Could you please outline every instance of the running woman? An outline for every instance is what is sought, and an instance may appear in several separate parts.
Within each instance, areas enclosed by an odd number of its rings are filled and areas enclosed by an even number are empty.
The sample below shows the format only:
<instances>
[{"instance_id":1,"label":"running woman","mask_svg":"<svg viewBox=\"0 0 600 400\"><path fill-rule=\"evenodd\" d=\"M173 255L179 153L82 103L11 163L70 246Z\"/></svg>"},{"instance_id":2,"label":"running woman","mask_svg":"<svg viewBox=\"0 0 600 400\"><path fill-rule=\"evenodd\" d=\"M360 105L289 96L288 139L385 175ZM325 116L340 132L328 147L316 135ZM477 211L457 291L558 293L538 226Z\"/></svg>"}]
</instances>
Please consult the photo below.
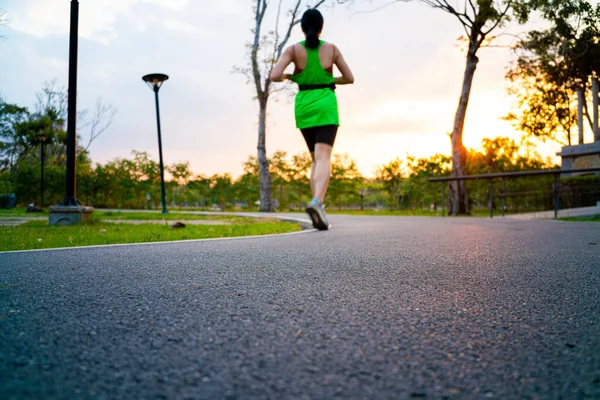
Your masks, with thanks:
<instances>
[{"instance_id":1,"label":"running woman","mask_svg":"<svg viewBox=\"0 0 600 400\"><path fill-rule=\"evenodd\" d=\"M309 9L303 15L301 24L306 40L288 47L274 67L270 76L271 81L280 82L286 79L292 80L300 86L295 101L295 118L297 128L301 130L312 157L312 164L310 182L313 198L306 208L315 228L326 231L330 226L324 210L323 203L330 179L332 150L339 125L339 117L337 100L335 92L336 85L350 84L354 83L354 77L338 48L334 45L319 39L324 23L322 14L317 9ZM284 74L285 69L293 62L295 68L293 74ZM335 65L343 76L333 78L333 65Z\"/></svg>"}]
</instances>

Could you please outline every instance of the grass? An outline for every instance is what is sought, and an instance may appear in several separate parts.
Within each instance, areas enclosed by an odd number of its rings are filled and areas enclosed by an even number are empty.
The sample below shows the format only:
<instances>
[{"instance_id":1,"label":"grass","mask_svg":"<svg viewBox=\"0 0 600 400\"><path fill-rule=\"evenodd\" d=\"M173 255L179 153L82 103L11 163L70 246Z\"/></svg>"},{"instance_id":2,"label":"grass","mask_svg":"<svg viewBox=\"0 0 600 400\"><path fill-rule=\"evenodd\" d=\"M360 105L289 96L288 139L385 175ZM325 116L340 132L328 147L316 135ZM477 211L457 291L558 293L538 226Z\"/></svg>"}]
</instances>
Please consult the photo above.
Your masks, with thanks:
<instances>
[{"instance_id":1,"label":"grass","mask_svg":"<svg viewBox=\"0 0 600 400\"><path fill-rule=\"evenodd\" d=\"M600 214L595 215L575 217L558 218L561 220L565 221L586 222L600 222Z\"/></svg>"},{"instance_id":2,"label":"grass","mask_svg":"<svg viewBox=\"0 0 600 400\"><path fill-rule=\"evenodd\" d=\"M83 225L73 226L48 226L46 221L30 221L22 225L0 227L0 251L10 251L84 246L185 240L284 233L302 230L299 224L268 219L240 218L228 225L189 225L181 229L171 229L168 224L142 224L138 225L120 224L98 221Z\"/></svg>"},{"instance_id":3,"label":"grass","mask_svg":"<svg viewBox=\"0 0 600 400\"><path fill-rule=\"evenodd\" d=\"M167 221L186 220L215 220L231 222L247 222L253 219L228 215L202 215L183 212L170 212L167 214L163 214L159 211L147 212L128 212L98 211L94 211L93 215L93 219L97 221L100 220L104 221L115 220L163 220Z\"/></svg>"},{"instance_id":4,"label":"grass","mask_svg":"<svg viewBox=\"0 0 600 400\"><path fill-rule=\"evenodd\" d=\"M48 217L48 211L38 212L32 212L28 213L25 206L12 209L0 209L0 218L6 219L17 218L25 218L44 217Z\"/></svg>"},{"instance_id":5,"label":"grass","mask_svg":"<svg viewBox=\"0 0 600 400\"><path fill-rule=\"evenodd\" d=\"M147 212L94 211L93 216L94 220L164 220L168 221L177 220L216 220L237 221L239 217L215 214L207 215L191 214L188 212L197 210L189 207L180 211L171 211L167 214L163 214L158 210ZM338 210L333 206L326 209L328 214L379 216L441 216L441 208L436 211L420 210L392 210L388 209L377 211L372 209L358 210ZM27 213L25 208L16 208L18 209L6 210L0 209L0 218L19 218L48 217L48 212L38 213ZM471 210L471 216L476 217L489 217L489 209L485 208L475 208ZM304 211L300 211L296 210L282 210L280 212L304 214ZM494 216L500 215L501 210L494 210ZM258 210L242 210L239 212L250 212ZM446 216L449 212L446 208Z\"/></svg>"},{"instance_id":6,"label":"grass","mask_svg":"<svg viewBox=\"0 0 600 400\"><path fill-rule=\"evenodd\" d=\"M180 219L193 220L207 219L214 220L235 220L236 217L216 215L216 216L211 215L209 216L205 215L189 214L184 211L180 212L170 212L167 214L163 214L159 211L141 212L99 211L94 211L93 218L97 220L115 219L122 220L182 220ZM27 212L25 206L12 209L0 209L0 218L5 219L22 219L41 217L48 217L47 207L43 212Z\"/></svg>"}]
</instances>

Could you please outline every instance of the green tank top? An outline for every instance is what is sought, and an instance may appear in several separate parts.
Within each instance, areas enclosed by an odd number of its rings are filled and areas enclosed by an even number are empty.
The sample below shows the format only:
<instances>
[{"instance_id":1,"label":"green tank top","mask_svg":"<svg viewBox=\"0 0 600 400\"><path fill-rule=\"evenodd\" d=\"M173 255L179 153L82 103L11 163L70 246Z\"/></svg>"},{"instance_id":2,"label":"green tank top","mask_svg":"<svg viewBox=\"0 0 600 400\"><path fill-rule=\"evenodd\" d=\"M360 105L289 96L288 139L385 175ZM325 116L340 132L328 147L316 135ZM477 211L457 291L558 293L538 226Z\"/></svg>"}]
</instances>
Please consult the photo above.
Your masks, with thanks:
<instances>
[{"instance_id":1,"label":"green tank top","mask_svg":"<svg viewBox=\"0 0 600 400\"><path fill-rule=\"evenodd\" d=\"M329 88L322 89L299 91L295 99L295 113L296 125L298 129L308 128L329 125L339 126L339 118L337 98L335 92ZM320 41L319 45L316 49L312 49L306 46L306 42L303 41L299 43L304 46L308 54L306 66L301 72L292 76L292 80L300 85L307 84L329 84L334 83L334 79L333 74L325 70L322 66L319 57L319 50L325 41Z\"/></svg>"}]
</instances>

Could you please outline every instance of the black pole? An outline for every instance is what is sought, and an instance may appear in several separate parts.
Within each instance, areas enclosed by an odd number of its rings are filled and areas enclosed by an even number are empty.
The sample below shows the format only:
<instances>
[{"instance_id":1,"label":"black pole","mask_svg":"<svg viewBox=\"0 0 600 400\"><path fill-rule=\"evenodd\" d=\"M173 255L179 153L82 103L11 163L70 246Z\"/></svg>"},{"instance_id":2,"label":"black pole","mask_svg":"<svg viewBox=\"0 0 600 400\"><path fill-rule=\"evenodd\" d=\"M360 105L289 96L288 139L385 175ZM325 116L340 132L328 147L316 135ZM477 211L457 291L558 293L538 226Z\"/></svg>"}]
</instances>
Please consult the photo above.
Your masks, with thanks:
<instances>
[{"instance_id":1,"label":"black pole","mask_svg":"<svg viewBox=\"0 0 600 400\"><path fill-rule=\"evenodd\" d=\"M79 4L78 0L71 0L71 7L70 35L69 76L68 99L67 143L66 178L66 196L63 202L63 206L78 206L79 204L76 198L76 145L77 83L78 36L78 24Z\"/></svg>"},{"instance_id":2,"label":"black pole","mask_svg":"<svg viewBox=\"0 0 600 400\"><path fill-rule=\"evenodd\" d=\"M442 217L446 216L445 215L445 186L443 181L442 184L442 201L441 199L442 205Z\"/></svg>"},{"instance_id":3,"label":"black pole","mask_svg":"<svg viewBox=\"0 0 600 400\"><path fill-rule=\"evenodd\" d=\"M505 180L506 179L502 178L502 183L501 187L502 195L502 215L504 218L505 214Z\"/></svg>"},{"instance_id":4,"label":"black pole","mask_svg":"<svg viewBox=\"0 0 600 400\"><path fill-rule=\"evenodd\" d=\"M490 196L490 201L489 205L490 211L490 218L493 218L493 180L491 179L489 180L490 184L489 192Z\"/></svg>"},{"instance_id":5,"label":"black pole","mask_svg":"<svg viewBox=\"0 0 600 400\"><path fill-rule=\"evenodd\" d=\"M164 175L164 168L162 150L161 127L160 121L159 102L158 95L159 87L154 87L156 108L157 122L158 136L159 150L160 174L161 182L161 188L162 210L163 215L168 213L166 206L165 188Z\"/></svg>"},{"instance_id":6,"label":"black pole","mask_svg":"<svg viewBox=\"0 0 600 400\"><path fill-rule=\"evenodd\" d=\"M559 182L560 184L559 178L559 174L557 173L558 174L554 174L555 179L554 186L554 219L558 218L559 204Z\"/></svg>"},{"instance_id":7,"label":"black pole","mask_svg":"<svg viewBox=\"0 0 600 400\"><path fill-rule=\"evenodd\" d=\"M45 157L44 148L44 141L42 141L41 144L41 195L41 204L40 206L43 210L44 204L44 161Z\"/></svg>"}]
</instances>

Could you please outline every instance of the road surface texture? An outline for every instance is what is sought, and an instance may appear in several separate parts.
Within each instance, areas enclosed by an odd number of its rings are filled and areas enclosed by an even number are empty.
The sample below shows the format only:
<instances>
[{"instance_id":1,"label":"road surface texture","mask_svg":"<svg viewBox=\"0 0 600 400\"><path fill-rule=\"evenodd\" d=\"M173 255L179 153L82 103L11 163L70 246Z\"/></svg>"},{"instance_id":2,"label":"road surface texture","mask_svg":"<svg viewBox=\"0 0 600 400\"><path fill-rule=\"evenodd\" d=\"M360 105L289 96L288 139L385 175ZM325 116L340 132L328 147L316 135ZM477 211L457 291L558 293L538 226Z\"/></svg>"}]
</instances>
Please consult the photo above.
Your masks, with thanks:
<instances>
[{"instance_id":1,"label":"road surface texture","mask_svg":"<svg viewBox=\"0 0 600 400\"><path fill-rule=\"evenodd\" d=\"M592 223L463 218L357 217L333 215L333 230L275 237L0 254L0 398L5 399L439 399L600 399L600 243L600 224Z\"/></svg>"}]
</instances>

